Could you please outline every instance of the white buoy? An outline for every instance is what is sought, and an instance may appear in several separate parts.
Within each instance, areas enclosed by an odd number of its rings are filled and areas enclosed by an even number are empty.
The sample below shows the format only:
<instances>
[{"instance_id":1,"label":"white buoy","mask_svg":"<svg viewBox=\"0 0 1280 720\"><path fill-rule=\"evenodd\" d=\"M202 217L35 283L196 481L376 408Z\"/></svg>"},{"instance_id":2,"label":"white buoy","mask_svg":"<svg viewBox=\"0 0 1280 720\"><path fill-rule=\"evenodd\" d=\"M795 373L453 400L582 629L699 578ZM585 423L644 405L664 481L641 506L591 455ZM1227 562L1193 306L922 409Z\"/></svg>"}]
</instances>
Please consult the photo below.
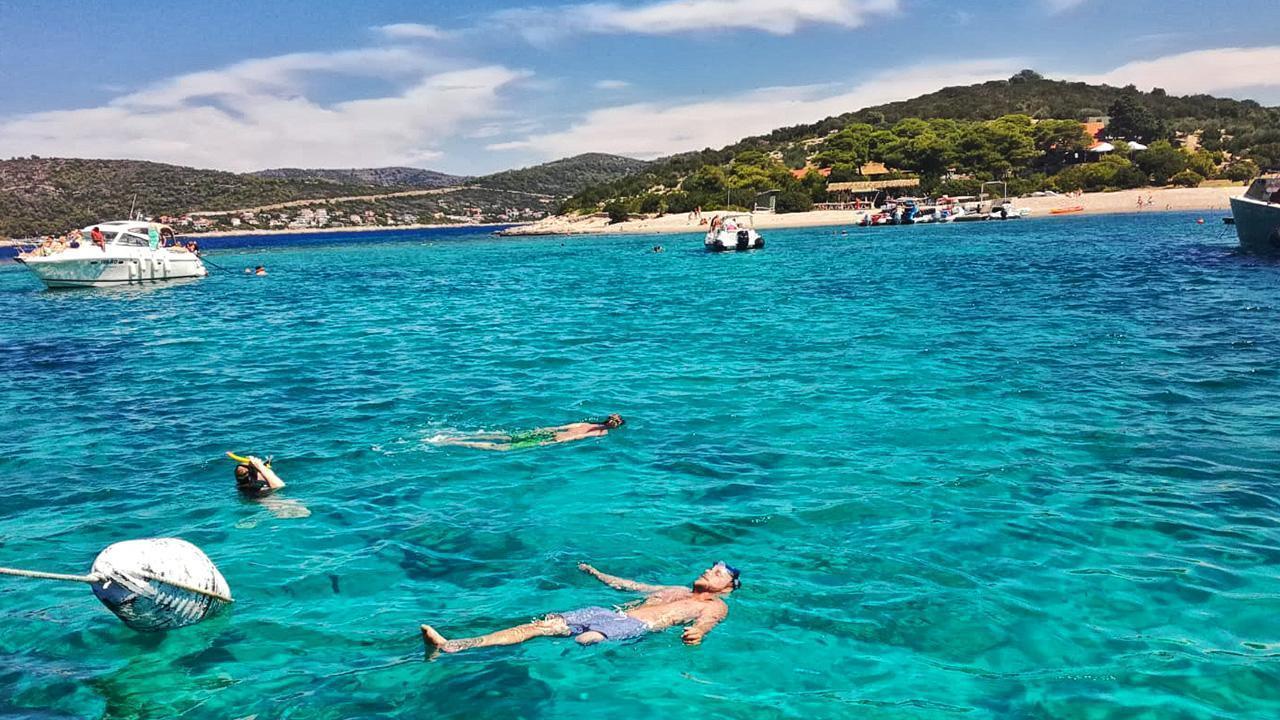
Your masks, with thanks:
<instances>
[{"instance_id":1,"label":"white buoy","mask_svg":"<svg viewBox=\"0 0 1280 720\"><path fill-rule=\"evenodd\" d=\"M140 632L172 629L194 624L217 613L226 604L233 602L228 584L211 560L195 545L177 538L152 538L119 542L106 547L95 559L89 575L79 576L0 568L0 574L90 583L96 597L129 627Z\"/></svg>"}]
</instances>

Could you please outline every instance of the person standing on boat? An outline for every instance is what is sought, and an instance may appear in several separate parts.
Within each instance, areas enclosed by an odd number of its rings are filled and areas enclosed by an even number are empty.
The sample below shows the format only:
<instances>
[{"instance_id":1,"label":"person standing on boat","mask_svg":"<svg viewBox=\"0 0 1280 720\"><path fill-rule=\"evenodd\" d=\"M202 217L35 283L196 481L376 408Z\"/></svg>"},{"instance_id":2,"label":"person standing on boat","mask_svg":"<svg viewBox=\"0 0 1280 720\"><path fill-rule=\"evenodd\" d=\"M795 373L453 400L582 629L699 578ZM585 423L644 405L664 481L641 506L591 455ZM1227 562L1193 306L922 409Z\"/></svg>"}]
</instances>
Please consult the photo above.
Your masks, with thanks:
<instances>
[{"instance_id":1,"label":"person standing on boat","mask_svg":"<svg viewBox=\"0 0 1280 720\"><path fill-rule=\"evenodd\" d=\"M160 228L158 224L154 222L150 222L148 226L148 235L150 247L153 250L159 249L160 244Z\"/></svg>"}]
</instances>

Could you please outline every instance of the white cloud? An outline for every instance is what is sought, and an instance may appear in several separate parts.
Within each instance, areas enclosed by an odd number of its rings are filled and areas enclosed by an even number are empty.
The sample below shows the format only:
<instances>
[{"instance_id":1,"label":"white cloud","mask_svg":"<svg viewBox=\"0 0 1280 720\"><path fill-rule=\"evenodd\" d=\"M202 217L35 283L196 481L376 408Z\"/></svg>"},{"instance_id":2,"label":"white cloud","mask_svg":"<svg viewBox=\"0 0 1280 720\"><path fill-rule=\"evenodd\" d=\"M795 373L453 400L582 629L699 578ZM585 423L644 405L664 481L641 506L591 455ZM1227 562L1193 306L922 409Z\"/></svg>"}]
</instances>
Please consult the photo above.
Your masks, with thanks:
<instances>
[{"instance_id":1,"label":"white cloud","mask_svg":"<svg viewBox=\"0 0 1280 720\"><path fill-rule=\"evenodd\" d=\"M904 99L952 85L961 85L1010 76L1022 64L1016 59L996 59L911 67L877 74L881 78L850 86L813 85L766 88L720 95L697 101L678 103L637 103L592 110L566 130L531 135L519 140L489 145L488 149L498 151L527 150L548 158L595 151L649 158L707 147L720 147L750 135L766 133L779 127L816 120L875 104Z\"/></svg>"},{"instance_id":2,"label":"white cloud","mask_svg":"<svg viewBox=\"0 0 1280 720\"><path fill-rule=\"evenodd\" d=\"M594 83L595 88L603 90L616 90L623 89L630 87L630 83L622 80L604 79Z\"/></svg>"},{"instance_id":3,"label":"white cloud","mask_svg":"<svg viewBox=\"0 0 1280 720\"><path fill-rule=\"evenodd\" d=\"M634 34L660 35L693 32L735 30L756 30L778 35L792 35L801 25L832 25L849 28L862 27L872 16L892 14L898 10L901 0L667 0L634 7L625 7L611 3L593 3L563 6L558 8L524 8L495 13L494 19L538 43L575 33Z\"/></svg>"},{"instance_id":4,"label":"white cloud","mask_svg":"<svg viewBox=\"0 0 1280 720\"><path fill-rule=\"evenodd\" d=\"M1194 51L1143 61L1131 62L1104 73L1088 75L1077 75L1072 78L1091 83L1105 83L1117 86L1133 84L1145 90L1158 86L1173 94L1218 93L1237 89L1280 86L1280 46L1254 48L1223 48Z\"/></svg>"},{"instance_id":5,"label":"white cloud","mask_svg":"<svg viewBox=\"0 0 1280 720\"><path fill-rule=\"evenodd\" d=\"M245 61L223 69L178 76L97 107L29 114L0 120L0 156L35 154L51 156L134 158L243 171L278 166L328 167L414 164L440 157L440 143L471 128L473 123L503 114L502 92L528 74L497 65L450 69L429 56L401 49L370 49L322 53L302 53ZM310 99L307 91L338 73L393 83L399 90L382 96L326 103Z\"/></svg>"},{"instance_id":6,"label":"white cloud","mask_svg":"<svg viewBox=\"0 0 1280 720\"><path fill-rule=\"evenodd\" d=\"M419 40L423 39L436 40L444 39L450 36L448 32L434 25L414 23L394 23L375 27L374 30L384 37L393 40Z\"/></svg>"}]
</instances>

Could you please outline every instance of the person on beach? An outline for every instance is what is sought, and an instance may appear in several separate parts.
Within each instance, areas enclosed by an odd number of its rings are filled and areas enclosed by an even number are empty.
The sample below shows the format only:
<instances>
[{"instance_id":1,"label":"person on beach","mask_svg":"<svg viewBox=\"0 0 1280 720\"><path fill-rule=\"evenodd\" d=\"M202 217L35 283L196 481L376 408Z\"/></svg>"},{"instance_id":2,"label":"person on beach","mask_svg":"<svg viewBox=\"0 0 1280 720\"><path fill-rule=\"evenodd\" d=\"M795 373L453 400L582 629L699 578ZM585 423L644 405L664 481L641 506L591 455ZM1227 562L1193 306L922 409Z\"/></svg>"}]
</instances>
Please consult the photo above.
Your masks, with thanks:
<instances>
[{"instance_id":1,"label":"person on beach","mask_svg":"<svg viewBox=\"0 0 1280 720\"><path fill-rule=\"evenodd\" d=\"M437 437L431 441L438 445L449 445L481 449L503 451L523 449L603 436L625 424L625 420L617 413L609 415L604 421L585 421L558 426L538 428L522 432L512 433L477 433L461 437Z\"/></svg>"},{"instance_id":2,"label":"person on beach","mask_svg":"<svg viewBox=\"0 0 1280 720\"><path fill-rule=\"evenodd\" d=\"M728 607L723 599L741 586L738 570L722 562L717 562L695 579L690 587L650 585L605 574L584 563L577 567L614 589L642 594L646 598L625 609L612 609L594 606L562 613L553 613L529 623L475 637L450 640L426 623L420 627L424 641L430 647L448 653L474 648L518 644L537 637L574 637L577 643L584 646L610 640L617 641L637 638L649 633L660 632L677 625L685 625L681 640L687 645L696 645L727 616Z\"/></svg>"}]
</instances>

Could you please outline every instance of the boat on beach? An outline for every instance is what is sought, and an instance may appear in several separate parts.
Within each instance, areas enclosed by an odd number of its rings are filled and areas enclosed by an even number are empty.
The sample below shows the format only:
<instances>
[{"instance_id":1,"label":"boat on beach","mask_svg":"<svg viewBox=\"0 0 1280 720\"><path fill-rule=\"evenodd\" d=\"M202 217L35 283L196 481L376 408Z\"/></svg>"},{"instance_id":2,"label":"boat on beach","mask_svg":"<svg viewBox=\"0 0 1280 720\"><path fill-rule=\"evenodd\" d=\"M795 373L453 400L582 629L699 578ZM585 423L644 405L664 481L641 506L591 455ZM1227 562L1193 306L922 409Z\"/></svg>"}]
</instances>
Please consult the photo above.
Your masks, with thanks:
<instances>
[{"instance_id":1,"label":"boat on beach","mask_svg":"<svg viewBox=\"0 0 1280 720\"><path fill-rule=\"evenodd\" d=\"M1280 173L1269 173L1256 178L1243 195L1229 198L1232 211L1232 222L1235 226L1241 249L1247 252L1274 254L1280 253Z\"/></svg>"},{"instance_id":2,"label":"boat on beach","mask_svg":"<svg viewBox=\"0 0 1280 720\"><path fill-rule=\"evenodd\" d=\"M179 245L166 246L165 242L174 236L173 228L164 225L135 220L104 222L82 228L68 244L42 245L17 256L16 260L29 270L49 288L84 287L104 287L135 284L149 284L207 276L207 270L198 255ZM158 230L161 240L154 248L149 234L154 226ZM101 245L94 242L92 233L96 227L104 239Z\"/></svg>"},{"instance_id":3,"label":"boat on beach","mask_svg":"<svg viewBox=\"0 0 1280 720\"><path fill-rule=\"evenodd\" d=\"M706 250L713 252L749 250L763 248L764 240L755 229L753 215L748 212L721 216L713 219L712 224L705 237L704 244Z\"/></svg>"}]
</instances>

